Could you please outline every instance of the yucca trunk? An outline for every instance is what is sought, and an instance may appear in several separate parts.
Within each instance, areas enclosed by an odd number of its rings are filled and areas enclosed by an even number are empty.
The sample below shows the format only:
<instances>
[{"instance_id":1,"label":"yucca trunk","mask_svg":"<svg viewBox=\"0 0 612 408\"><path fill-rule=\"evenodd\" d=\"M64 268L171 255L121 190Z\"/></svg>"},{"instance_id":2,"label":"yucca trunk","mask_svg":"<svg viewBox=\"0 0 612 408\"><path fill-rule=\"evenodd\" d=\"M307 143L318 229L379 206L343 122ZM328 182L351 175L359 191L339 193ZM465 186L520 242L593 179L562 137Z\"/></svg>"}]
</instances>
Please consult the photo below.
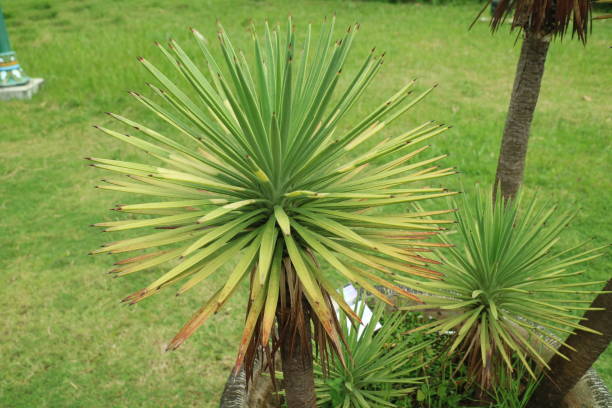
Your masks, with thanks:
<instances>
[{"instance_id":1,"label":"yucca trunk","mask_svg":"<svg viewBox=\"0 0 612 408\"><path fill-rule=\"evenodd\" d=\"M285 390L285 397L288 408L316 408L316 399L314 379L312 347L310 321L298 322L288 316L283 316L280 322L282 329L286 331L286 335L280 335L280 347L282 363L283 378L283 382ZM296 300L305 306L306 299ZM301 327L296 327L301 324Z\"/></svg>"},{"instance_id":2,"label":"yucca trunk","mask_svg":"<svg viewBox=\"0 0 612 408\"><path fill-rule=\"evenodd\" d=\"M574 347L575 351L565 346L561 346L559 351L568 357L570 361L563 359L556 355L550 361L551 370L539 385L529 403L528 408L563 408L563 398L576 384L606 349L612 339L612 294L604 293L597 296L591 305L592 308L601 308L605 310L591 310L586 312L584 325L604 334L599 335L582 331L574 331L569 337L566 342L569 346ZM612 279L610 279L603 290L612 292Z\"/></svg>"},{"instance_id":3,"label":"yucca trunk","mask_svg":"<svg viewBox=\"0 0 612 408\"><path fill-rule=\"evenodd\" d=\"M522 182L531 123L538 98L549 44L549 40L536 33L526 31L522 46L505 126L496 174L495 187L499 186L505 200L514 198Z\"/></svg>"}]
</instances>

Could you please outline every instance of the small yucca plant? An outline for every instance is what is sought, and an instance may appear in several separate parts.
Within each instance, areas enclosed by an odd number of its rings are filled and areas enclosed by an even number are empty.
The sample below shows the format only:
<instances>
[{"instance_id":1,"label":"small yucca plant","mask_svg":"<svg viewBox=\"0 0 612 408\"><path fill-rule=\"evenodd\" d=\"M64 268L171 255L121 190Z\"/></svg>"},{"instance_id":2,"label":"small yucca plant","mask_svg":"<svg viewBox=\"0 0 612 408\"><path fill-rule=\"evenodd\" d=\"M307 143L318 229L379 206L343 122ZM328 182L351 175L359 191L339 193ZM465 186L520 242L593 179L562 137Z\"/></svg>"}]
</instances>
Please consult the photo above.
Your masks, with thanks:
<instances>
[{"instance_id":1,"label":"small yucca plant","mask_svg":"<svg viewBox=\"0 0 612 408\"><path fill-rule=\"evenodd\" d=\"M317 406L322 407L364 408L375 407L397 407L392 401L415 391L417 385L421 384L424 377L417 374L428 362L415 358L420 352L432 343L423 342L413 346L408 336L397 337L404 319L403 313L397 312L385 314L385 305L380 302L375 305L370 321L364 326L353 326L349 323L349 316L340 311L340 323L346 343L342 345L342 359L337 356L332 357L327 371L319 365L315 366L317 395ZM358 302L355 311L359 318L363 318L365 307L363 299ZM376 330L377 323L384 319L381 329Z\"/></svg>"},{"instance_id":2,"label":"small yucca plant","mask_svg":"<svg viewBox=\"0 0 612 408\"><path fill-rule=\"evenodd\" d=\"M227 279L167 346L174 350L224 304L245 278L250 280L248 310L236 364L250 371L255 354L261 347L280 346L285 370L297 366L286 378L308 377L311 321L316 341L323 354L328 346L340 350L340 334L331 303L333 298L351 317L356 318L319 265L324 262L346 278L390 304L390 299L374 288L375 283L413 298L392 282L399 273L435 278L437 274L427 268L429 261L418 253L438 244L425 242L446 221L425 218L449 211L380 214L378 208L450 195L445 189L425 187L421 182L455 173L452 168L438 168L433 163L445 156L412 161L429 146L412 147L450 128L430 121L416 128L372 143L381 131L431 91L409 100L411 82L366 116L339 129L338 125L369 85L382 65L383 57L370 54L343 90L335 94L358 25L351 26L338 41L333 40L334 21L323 24L317 47L311 50L311 27L298 48L291 19L284 34L265 26L263 39L253 34L253 59L249 62L244 54L235 49L221 26L218 33L224 65L214 59L202 34L192 30L206 64L203 72L174 40L167 48L159 47L186 82L180 85L143 58L138 58L161 84L150 86L164 106L136 92L130 93L174 130L170 136L116 114L110 116L138 131L139 137L100 127L101 131L148 153L158 164L145 164L91 157L94 166L129 176L108 180L98 188L158 197L169 200L118 206L115 210L125 213L154 215L150 217L98 223L108 231L154 227L162 230L105 245L93 253L120 253L139 250L151 251L120 261L113 271L118 277L169 263L170 270L144 288L124 299L133 304L153 295L168 286L182 282L178 293L185 292L228 265L233 265ZM290 358L304 347L306 358ZM361 144L374 146L359 154ZM189 93L180 89L187 84Z\"/></svg>"},{"instance_id":3,"label":"small yucca plant","mask_svg":"<svg viewBox=\"0 0 612 408\"><path fill-rule=\"evenodd\" d=\"M574 216L568 213L559 214L555 207L541 205L535 197L528 202L522 197L505 202L498 193L494 203L490 195L478 192L473 199L465 199L457 216L459 232L464 243L464 249L452 248L443 270L445 274L444 282L423 282L422 289L434 296L424 296L427 305L411 307L415 309L435 306L448 311L449 315L418 328L431 332L455 330L457 335L448 352L460 349L473 377L486 389L496 384L499 367L505 365L509 371L513 370L512 359L516 357L532 377L537 377L532 366L548 368L546 356L551 353L559 353L549 338L555 334L571 333L571 328L594 332L577 322L581 318L571 313L588 309L580 304L590 304L579 295L600 293L582 288L603 282L576 282L575 277L583 274L584 270L572 271L573 266L601 256L601 248L582 250L583 244L564 250L557 250L556 246L562 232Z\"/></svg>"}]
</instances>

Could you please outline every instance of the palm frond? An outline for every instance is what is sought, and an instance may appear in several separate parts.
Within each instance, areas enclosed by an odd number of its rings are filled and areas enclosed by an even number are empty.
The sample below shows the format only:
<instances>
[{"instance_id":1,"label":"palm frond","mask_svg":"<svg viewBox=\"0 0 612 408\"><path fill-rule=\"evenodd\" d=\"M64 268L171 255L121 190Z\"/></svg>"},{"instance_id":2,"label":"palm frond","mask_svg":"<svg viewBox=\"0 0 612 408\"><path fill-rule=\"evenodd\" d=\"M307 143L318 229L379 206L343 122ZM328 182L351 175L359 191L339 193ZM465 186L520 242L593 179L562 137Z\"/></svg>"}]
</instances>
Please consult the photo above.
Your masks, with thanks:
<instances>
[{"instance_id":1,"label":"palm frond","mask_svg":"<svg viewBox=\"0 0 612 408\"><path fill-rule=\"evenodd\" d=\"M493 31L497 30L508 18L512 18L511 29L517 28L544 36L549 35L564 37L571 25L572 35L576 35L582 42L586 42L591 28L592 2L588 0L565 0L545 1L523 0L500 0L496 7L491 22L491 27Z\"/></svg>"}]
</instances>

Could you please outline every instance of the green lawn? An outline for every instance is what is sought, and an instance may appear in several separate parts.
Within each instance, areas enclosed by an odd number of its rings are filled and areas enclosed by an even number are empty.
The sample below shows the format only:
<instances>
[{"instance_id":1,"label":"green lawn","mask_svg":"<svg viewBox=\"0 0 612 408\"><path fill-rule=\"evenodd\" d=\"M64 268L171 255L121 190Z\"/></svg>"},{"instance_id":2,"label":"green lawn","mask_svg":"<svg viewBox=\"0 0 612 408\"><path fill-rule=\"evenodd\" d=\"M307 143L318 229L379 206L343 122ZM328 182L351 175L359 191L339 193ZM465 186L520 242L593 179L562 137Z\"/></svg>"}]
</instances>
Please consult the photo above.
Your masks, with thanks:
<instances>
[{"instance_id":1,"label":"green lawn","mask_svg":"<svg viewBox=\"0 0 612 408\"><path fill-rule=\"evenodd\" d=\"M164 346L223 277L219 275L179 299L170 290L131 308L119 304L119 299L148 283L159 270L112 281L105 273L113 262L109 256L89 257L86 252L111 239L87 225L116 216L106 209L126 200L123 196L93 189L104 173L85 166L84 156L123 158L137 155L131 148L120 145L91 128L92 124L110 124L104 111L114 111L138 120L155 121L125 91L146 89L144 82L151 79L134 57L142 54L157 62L162 58L152 42L174 37L190 52L197 52L186 28L193 26L214 39L216 18L220 18L239 46L248 46L248 19L282 21L291 13L299 29L336 11L340 28L358 20L362 26L348 69L352 71L373 46L387 51L387 61L370 92L352 112L356 118L415 76L423 88L439 82L439 88L389 132L434 118L455 127L433 142L432 155L442 152L451 153L446 163L459 168L463 175L445 181L449 187L472 191L476 183L488 184L492 179L519 47L504 28L493 37L484 22L466 30L480 4L457 6L396 5L379 2L248 0L235 1L87 0L3 0L3 7L14 46L28 74L46 78L44 89L32 101L0 103L0 389L0 407L214 407L233 362L242 325L244 298L240 294L178 351L165 354ZM610 125L610 91L611 87L609 39L612 35L612 21L596 23L587 47L568 38L552 46L533 128L526 173L526 187L579 212L562 246L593 238L593 246L610 242ZM585 279L607 279L611 273L609 256L592 262ZM612 354L609 350L596 365L612 386Z\"/></svg>"}]
</instances>

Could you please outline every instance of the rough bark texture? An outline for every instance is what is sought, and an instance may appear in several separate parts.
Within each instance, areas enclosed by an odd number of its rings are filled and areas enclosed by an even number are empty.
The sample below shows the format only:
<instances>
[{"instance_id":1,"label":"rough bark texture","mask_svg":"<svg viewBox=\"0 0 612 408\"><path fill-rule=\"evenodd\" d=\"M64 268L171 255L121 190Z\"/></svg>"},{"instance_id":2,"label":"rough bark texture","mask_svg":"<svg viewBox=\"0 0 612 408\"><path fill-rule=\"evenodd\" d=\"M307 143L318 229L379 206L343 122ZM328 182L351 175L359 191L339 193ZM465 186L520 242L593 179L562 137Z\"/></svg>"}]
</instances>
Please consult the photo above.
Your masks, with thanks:
<instances>
[{"instance_id":1,"label":"rough bark texture","mask_svg":"<svg viewBox=\"0 0 612 408\"><path fill-rule=\"evenodd\" d=\"M232 372L229 377L224 388L220 403L220 408L246 408L247 393L246 390L246 374L244 368L243 368L237 373Z\"/></svg>"},{"instance_id":2,"label":"rough bark texture","mask_svg":"<svg viewBox=\"0 0 612 408\"><path fill-rule=\"evenodd\" d=\"M563 398L577 383L594 363L602 352L604 352L612 339L612 294L599 294L590 307L597 308L605 308L605 310L593 311L587 311L584 316L586 320L582 324L604 334L602 335L591 334L583 331L573 332L565 342L577 351L573 351L562 345L559 351L570 359L569 363L555 354L549 364L551 369L547 376L541 382L530 401L527 408L561 408L566 406ZM606 283L605 291L612 291L612 279Z\"/></svg>"},{"instance_id":3,"label":"rough bark texture","mask_svg":"<svg viewBox=\"0 0 612 408\"><path fill-rule=\"evenodd\" d=\"M543 76L549 41L534 33L526 32L523 42L520 55L503 136L496 175L495 188L500 184L502 195L505 200L514 198L522 182L531 123L539 95L541 82Z\"/></svg>"},{"instance_id":4,"label":"rough bark texture","mask_svg":"<svg viewBox=\"0 0 612 408\"><path fill-rule=\"evenodd\" d=\"M276 408L280 407L280 402L275 392L275 387L273 382L266 367L262 367L261 360L256 357L252 382L247 386L247 380L244 365L237 374L232 370L224 388L220 403L220 408ZM276 368L280 370L280 365L276 364Z\"/></svg>"},{"instance_id":5,"label":"rough bark texture","mask_svg":"<svg viewBox=\"0 0 612 408\"><path fill-rule=\"evenodd\" d=\"M300 335L300 330L296 330L292 327L289 327L288 333L295 333L295 336L289 335L281 336L281 343L280 347L282 362L283 378L283 382L286 393L285 396L288 408L316 408L316 397L314 385L313 359L312 352L310 323L304 324L303 339Z\"/></svg>"}]
</instances>

